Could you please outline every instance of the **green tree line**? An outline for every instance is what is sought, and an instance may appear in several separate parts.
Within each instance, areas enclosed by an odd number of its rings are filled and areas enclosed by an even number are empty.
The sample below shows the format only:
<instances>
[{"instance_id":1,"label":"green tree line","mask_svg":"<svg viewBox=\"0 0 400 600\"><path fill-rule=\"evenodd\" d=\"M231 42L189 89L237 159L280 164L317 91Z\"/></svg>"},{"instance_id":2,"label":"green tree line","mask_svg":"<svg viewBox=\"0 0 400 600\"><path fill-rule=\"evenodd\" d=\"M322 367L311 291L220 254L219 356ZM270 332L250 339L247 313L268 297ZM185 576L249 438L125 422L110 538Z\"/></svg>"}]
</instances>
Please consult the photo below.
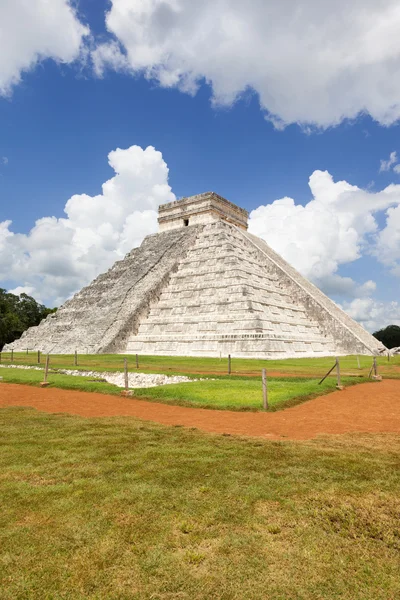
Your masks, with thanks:
<instances>
[{"instance_id":1,"label":"green tree line","mask_svg":"<svg viewBox=\"0 0 400 600\"><path fill-rule=\"evenodd\" d=\"M0 351L6 343L10 343L19 338L25 330L32 326L38 325L42 319L57 309L46 308L44 305L38 303L34 298L24 293L18 296L8 292L4 289L0 288Z\"/></svg>"},{"instance_id":2,"label":"green tree line","mask_svg":"<svg viewBox=\"0 0 400 600\"><path fill-rule=\"evenodd\" d=\"M396 325L390 325L372 334L380 341L389 349L396 347L400 347L400 326Z\"/></svg>"}]
</instances>

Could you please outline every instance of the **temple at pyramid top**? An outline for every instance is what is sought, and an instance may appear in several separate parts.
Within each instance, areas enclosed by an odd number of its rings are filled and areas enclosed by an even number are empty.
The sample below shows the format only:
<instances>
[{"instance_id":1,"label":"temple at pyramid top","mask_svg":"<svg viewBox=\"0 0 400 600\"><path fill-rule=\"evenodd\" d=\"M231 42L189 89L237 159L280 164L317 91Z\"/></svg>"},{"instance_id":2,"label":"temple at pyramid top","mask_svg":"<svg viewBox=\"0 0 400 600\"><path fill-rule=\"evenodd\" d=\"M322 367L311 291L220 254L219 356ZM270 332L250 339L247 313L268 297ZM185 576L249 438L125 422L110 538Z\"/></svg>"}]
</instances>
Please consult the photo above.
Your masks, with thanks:
<instances>
[{"instance_id":1,"label":"temple at pyramid top","mask_svg":"<svg viewBox=\"0 0 400 600\"><path fill-rule=\"evenodd\" d=\"M183 227L195 225L203 225L222 220L247 230L248 222L248 211L237 206L214 192L208 192L185 198L169 203L159 206L159 216L158 220L160 232L166 231Z\"/></svg>"}]
</instances>

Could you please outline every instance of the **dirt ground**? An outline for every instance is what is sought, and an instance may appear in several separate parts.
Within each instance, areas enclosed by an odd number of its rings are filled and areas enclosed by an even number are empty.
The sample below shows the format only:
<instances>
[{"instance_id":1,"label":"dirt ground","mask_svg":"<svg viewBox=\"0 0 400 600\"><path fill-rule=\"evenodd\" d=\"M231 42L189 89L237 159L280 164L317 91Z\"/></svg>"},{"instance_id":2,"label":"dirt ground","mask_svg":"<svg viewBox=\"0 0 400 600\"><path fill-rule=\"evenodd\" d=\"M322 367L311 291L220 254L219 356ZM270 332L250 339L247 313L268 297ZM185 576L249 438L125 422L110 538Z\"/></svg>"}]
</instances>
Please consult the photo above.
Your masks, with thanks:
<instances>
[{"instance_id":1,"label":"dirt ground","mask_svg":"<svg viewBox=\"0 0 400 600\"><path fill-rule=\"evenodd\" d=\"M197 428L204 431L213 433L263 437L271 439L311 439L320 434L337 434L353 432L376 433L400 433L400 380L385 380L381 382L361 384L317 398L279 412L271 413L255 413L212 410L174 406L135 399L51 388L44 389L13 384L0 384L0 407L19 406L28 406L44 412L55 413L65 413L87 417L129 416L166 425L178 425Z\"/></svg>"}]
</instances>

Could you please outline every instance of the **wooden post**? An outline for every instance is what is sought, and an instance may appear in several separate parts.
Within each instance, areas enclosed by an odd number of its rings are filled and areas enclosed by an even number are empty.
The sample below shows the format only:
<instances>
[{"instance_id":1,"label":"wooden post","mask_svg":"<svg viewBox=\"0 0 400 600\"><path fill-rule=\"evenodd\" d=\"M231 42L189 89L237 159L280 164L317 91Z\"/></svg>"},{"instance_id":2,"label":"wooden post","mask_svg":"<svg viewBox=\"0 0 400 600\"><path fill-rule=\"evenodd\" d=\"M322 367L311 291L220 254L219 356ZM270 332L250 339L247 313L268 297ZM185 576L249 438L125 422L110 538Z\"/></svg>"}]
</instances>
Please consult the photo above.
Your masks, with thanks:
<instances>
[{"instance_id":1,"label":"wooden post","mask_svg":"<svg viewBox=\"0 0 400 600\"><path fill-rule=\"evenodd\" d=\"M78 365L78 361L77 350L75 350L74 357L74 365L76 366Z\"/></svg>"},{"instance_id":2,"label":"wooden post","mask_svg":"<svg viewBox=\"0 0 400 600\"><path fill-rule=\"evenodd\" d=\"M267 373L265 368L263 368L262 371L262 378L263 398L263 409L266 410L268 409L268 399L267 378Z\"/></svg>"},{"instance_id":3,"label":"wooden post","mask_svg":"<svg viewBox=\"0 0 400 600\"><path fill-rule=\"evenodd\" d=\"M127 358L124 358L124 375L125 391L128 392L129 388L128 369L127 362Z\"/></svg>"},{"instance_id":4,"label":"wooden post","mask_svg":"<svg viewBox=\"0 0 400 600\"><path fill-rule=\"evenodd\" d=\"M361 367L360 364L360 360L358 355L357 354L357 359L358 369L362 368Z\"/></svg>"},{"instance_id":5,"label":"wooden post","mask_svg":"<svg viewBox=\"0 0 400 600\"><path fill-rule=\"evenodd\" d=\"M48 381L47 380L49 365L49 354L47 354L46 357L45 367L44 376L44 381Z\"/></svg>"},{"instance_id":6,"label":"wooden post","mask_svg":"<svg viewBox=\"0 0 400 600\"><path fill-rule=\"evenodd\" d=\"M39 349L37 352L37 363L40 364L41 360L41 353Z\"/></svg>"},{"instance_id":7,"label":"wooden post","mask_svg":"<svg viewBox=\"0 0 400 600\"><path fill-rule=\"evenodd\" d=\"M12 348L11 353L10 362L13 363L13 350Z\"/></svg>"},{"instance_id":8,"label":"wooden post","mask_svg":"<svg viewBox=\"0 0 400 600\"><path fill-rule=\"evenodd\" d=\"M46 357L44 374L44 378L43 382L40 383L41 387L45 387L48 386L47 375L48 377L49 361L49 354L47 354Z\"/></svg>"},{"instance_id":9,"label":"wooden post","mask_svg":"<svg viewBox=\"0 0 400 600\"><path fill-rule=\"evenodd\" d=\"M378 374L377 369L377 361L375 355L373 359L374 374L375 378Z\"/></svg>"},{"instance_id":10,"label":"wooden post","mask_svg":"<svg viewBox=\"0 0 400 600\"><path fill-rule=\"evenodd\" d=\"M125 390L121 391L121 395L126 396L131 396L131 392L129 390L129 382L128 369L128 365L127 358L124 358L124 389Z\"/></svg>"},{"instance_id":11,"label":"wooden post","mask_svg":"<svg viewBox=\"0 0 400 600\"><path fill-rule=\"evenodd\" d=\"M138 353L137 355L136 353L136 367L138 370L139 366Z\"/></svg>"},{"instance_id":12,"label":"wooden post","mask_svg":"<svg viewBox=\"0 0 400 600\"><path fill-rule=\"evenodd\" d=\"M325 382L325 380L335 368L336 366L336 361L335 363L323 378L319 381L319 385L323 383L324 380Z\"/></svg>"},{"instance_id":13,"label":"wooden post","mask_svg":"<svg viewBox=\"0 0 400 600\"><path fill-rule=\"evenodd\" d=\"M336 363L337 379L337 383L336 388L342 391L343 387L341 384L340 367L339 360L336 356Z\"/></svg>"},{"instance_id":14,"label":"wooden post","mask_svg":"<svg viewBox=\"0 0 400 600\"><path fill-rule=\"evenodd\" d=\"M228 358L228 374L231 375L231 356L229 353Z\"/></svg>"},{"instance_id":15,"label":"wooden post","mask_svg":"<svg viewBox=\"0 0 400 600\"><path fill-rule=\"evenodd\" d=\"M378 373L377 359L374 355L372 369L370 370L373 370L374 374L372 377L374 379L380 381L382 380L382 375L381 377Z\"/></svg>"},{"instance_id":16,"label":"wooden post","mask_svg":"<svg viewBox=\"0 0 400 600\"><path fill-rule=\"evenodd\" d=\"M26 352L27 356L29 354L29 350L27 347Z\"/></svg>"}]
</instances>

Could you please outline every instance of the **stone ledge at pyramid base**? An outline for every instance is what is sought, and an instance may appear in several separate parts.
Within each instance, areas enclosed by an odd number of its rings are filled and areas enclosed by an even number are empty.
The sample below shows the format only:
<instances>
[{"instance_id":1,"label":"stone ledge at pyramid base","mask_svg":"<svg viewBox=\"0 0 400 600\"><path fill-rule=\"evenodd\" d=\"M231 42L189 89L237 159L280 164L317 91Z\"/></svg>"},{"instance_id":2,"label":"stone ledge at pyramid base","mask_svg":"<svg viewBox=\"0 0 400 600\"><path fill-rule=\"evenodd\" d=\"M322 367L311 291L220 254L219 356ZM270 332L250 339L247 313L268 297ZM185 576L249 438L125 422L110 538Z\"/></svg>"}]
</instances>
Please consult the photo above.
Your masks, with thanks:
<instances>
[{"instance_id":1,"label":"stone ledge at pyramid base","mask_svg":"<svg viewBox=\"0 0 400 600\"><path fill-rule=\"evenodd\" d=\"M322 344L318 342L296 342L291 339L271 338L263 335L250 334L244 335L196 336L192 338L163 337L153 338L138 337L128 343L126 354L132 354L168 356L174 355L179 356L218 357L231 355L240 358L274 358L278 359L285 358L313 357L334 355L334 348L330 351Z\"/></svg>"},{"instance_id":2,"label":"stone ledge at pyramid base","mask_svg":"<svg viewBox=\"0 0 400 600\"><path fill-rule=\"evenodd\" d=\"M273 358L277 359L290 358L305 358L331 356L341 356L351 354L363 354L368 355L372 354L361 345L350 352L343 348L339 348L327 339L324 343L317 336L314 340L295 339L291 336L286 337L278 335L274 336L262 334L230 334L226 335L166 336L141 336L133 337L129 340L126 350L126 354L191 356L206 357L215 357L231 355L240 358Z\"/></svg>"},{"instance_id":3,"label":"stone ledge at pyramid base","mask_svg":"<svg viewBox=\"0 0 400 600\"><path fill-rule=\"evenodd\" d=\"M246 210L237 213L218 196L205 194L193 200L187 199L159 208L170 230L147 237L139 248L133 250L106 273L101 275L36 327L30 329L17 341L3 349L22 351L28 349L57 354L88 353L122 353L181 356L232 356L250 358L274 358L315 357L354 354L380 354L385 347L278 255L262 240L246 232Z\"/></svg>"}]
</instances>

